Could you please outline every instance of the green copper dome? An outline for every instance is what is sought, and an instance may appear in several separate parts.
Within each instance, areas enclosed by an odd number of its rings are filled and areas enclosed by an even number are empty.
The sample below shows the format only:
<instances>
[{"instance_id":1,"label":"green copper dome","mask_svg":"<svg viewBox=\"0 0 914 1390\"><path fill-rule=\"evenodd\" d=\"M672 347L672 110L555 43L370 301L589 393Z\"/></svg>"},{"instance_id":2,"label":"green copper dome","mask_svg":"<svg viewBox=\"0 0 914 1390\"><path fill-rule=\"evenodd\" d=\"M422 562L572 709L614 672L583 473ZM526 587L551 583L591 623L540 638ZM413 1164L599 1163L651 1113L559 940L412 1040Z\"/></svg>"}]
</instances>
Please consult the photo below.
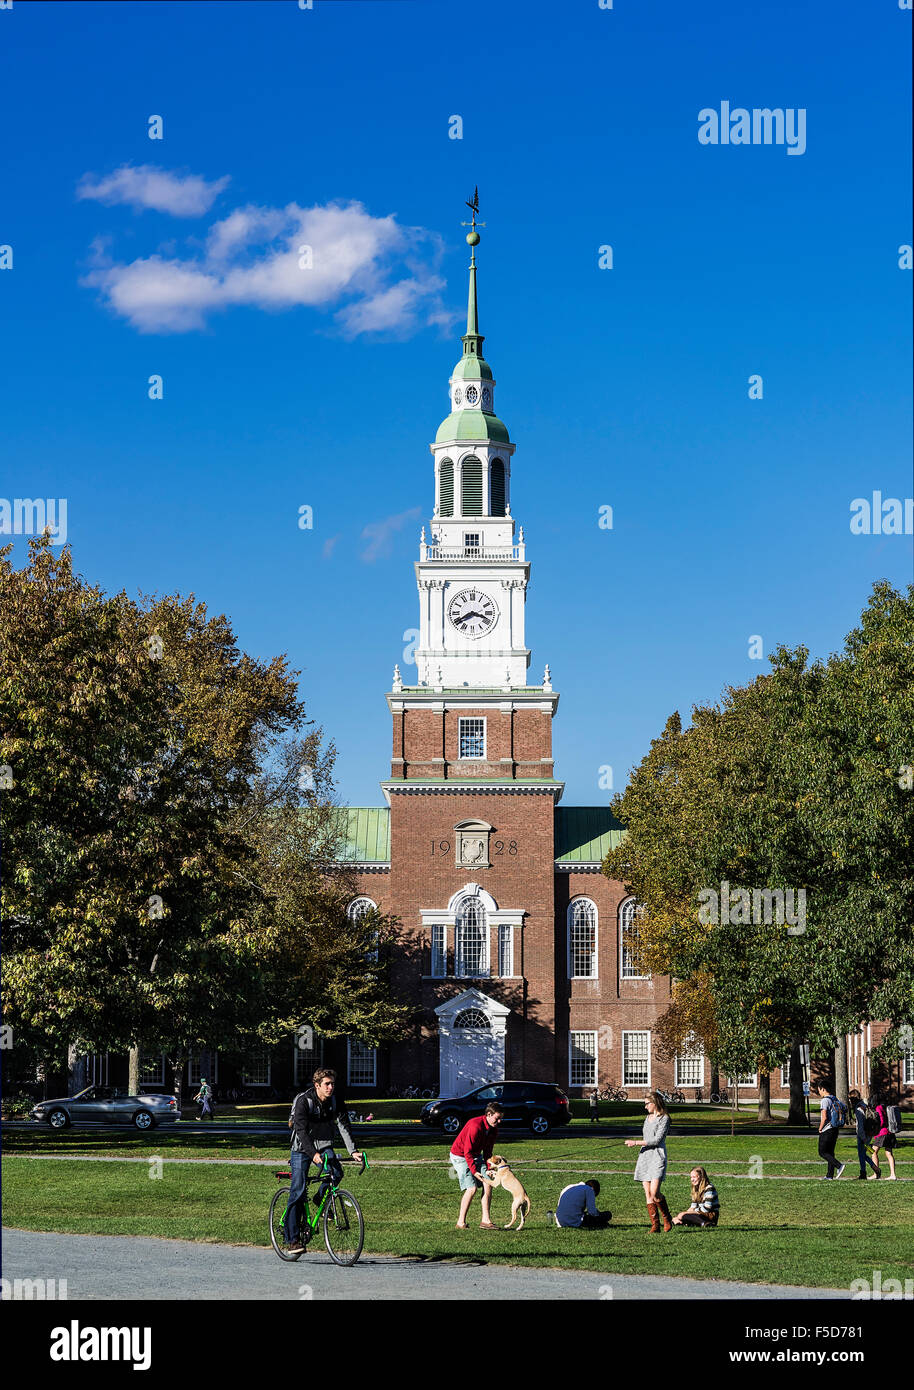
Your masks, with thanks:
<instances>
[{"instance_id":1,"label":"green copper dome","mask_svg":"<svg viewBox=\"0 0 914 1390\"><path fill-rule=\"evenodd\" d=\"M510 442L507 427L497 416L474 410L462 410L451 413L441 424L436 435L435 444L455 442L482 442L489 441L506 444Z\"/></svg>"},{"instance_id":2,"label":"green copper dome","mask_svg":"<svg viewBox=\"0 0 914 1390\"><path fill-rule=\"evenodd\" d=\"M494 380L491 368L481 356L474 354L465 354L455 366L451 379L471 379Z\"/></svg>"}]
</instances>

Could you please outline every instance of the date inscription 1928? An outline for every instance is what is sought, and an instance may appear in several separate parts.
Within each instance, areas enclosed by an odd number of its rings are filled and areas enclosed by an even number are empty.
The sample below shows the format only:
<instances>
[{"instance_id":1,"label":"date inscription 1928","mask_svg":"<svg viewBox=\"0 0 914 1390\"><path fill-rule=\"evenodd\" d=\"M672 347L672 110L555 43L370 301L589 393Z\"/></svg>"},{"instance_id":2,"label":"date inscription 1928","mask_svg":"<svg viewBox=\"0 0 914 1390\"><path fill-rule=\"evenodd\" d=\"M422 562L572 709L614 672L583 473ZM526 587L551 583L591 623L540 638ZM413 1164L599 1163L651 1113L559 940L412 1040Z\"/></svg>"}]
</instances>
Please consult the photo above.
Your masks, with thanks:
<instances>
[{"instance_id":1,"label":"date inscription 1928","mask_svg":"<svg viewBox=\"0 0 914 1390\"><path fill-rule=\"evenodd\" d=\"M517 841L513 840L508 841L496 840L494 844L494 852L496 857L506 854L510 856L516 856L518 852ZM431 841L431 855L442 857L448 855L451 851L451 841L445 840Z\"/></svg>"}]
</instances>

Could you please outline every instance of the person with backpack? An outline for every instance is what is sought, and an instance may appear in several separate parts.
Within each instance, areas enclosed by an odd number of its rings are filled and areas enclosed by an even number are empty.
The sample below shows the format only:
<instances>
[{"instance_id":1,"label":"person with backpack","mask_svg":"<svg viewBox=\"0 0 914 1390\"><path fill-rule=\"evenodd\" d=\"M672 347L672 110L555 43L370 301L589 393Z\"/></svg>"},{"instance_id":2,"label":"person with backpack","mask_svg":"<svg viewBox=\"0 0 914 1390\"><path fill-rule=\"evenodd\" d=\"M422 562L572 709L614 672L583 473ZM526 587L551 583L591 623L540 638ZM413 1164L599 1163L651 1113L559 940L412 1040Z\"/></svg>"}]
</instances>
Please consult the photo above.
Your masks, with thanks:
<instances>
[{"instance_id":1,"label":"person with backpack","mask_svg":"<svg viewBox=\"0 0 914 1390\"><path fill-rule=\"evenodd\" d=\"M851 1090L849 1097L852 1112L855 1117L857 1150L860 1171L857 1180L866 1180L869 1176L866 1171L866 1164L873 1170L872 1176L877 1179L879 1175L878 1166L869 1155L867 1148L878 1128L875 1112L865 1103L858 1090Z\"/></svg>"},{"instance_id":2,"label":"person with backpack","mask_svg":"<svg viewBox=\"0 0 914 1390\"><path fill-rule=\"evenodd\" d=\"M192 1099L200 1105L199 1118L201 1122L207 1115L211 1122L214 1121L213 1096L212 1090L205 1076L201 1081L199 1092Z\"/></svg>"},{"instance_id":3,"label":"person with backpack","mask_svg":"<svg viewBox=\"0 0 914 1390\"><path fill-rule=\"evenodd\" d=\"M827 1171L822 1180L830 1180L841 1177L846 1165L835 1158L835 1146L839 1132L846 1120L847 1112L846 1106L822 1084L816 1087L820 1100L820 1122L818 1134L818 1153L827 1162Z\"/></svg>"},{"instance_id":4,"label":"person with backpack","mask_svg":"<svg viewBox=\"0 0 914 1390\"><path fill-rule=\"evenodd\" d=\"M334 1150L334 1128L338 1131L352 1159L359 1163L363 1156L356 1148L349 1129L346 1111L335 1094L336 1072L328 1068L320 1068L314 1073L313 1083L308 1089L298 1094L293 1102L289 1125L293 1132L290 1158L291 1184L285 1220L286 1254L294 1254L302 1252L311 1233L307 1223L301 1223L306 1203L307 1181L311 1165L322 1170L326 1156L330 1179L335 1183L342 1179L342 1168Z\"/></svg>"},{"instance_id":5,"label":"person with backpack","mask_svg":"<svg viewBox=\"0 0 914 1390\"><path fill-rule=\"evenodd\" d=\"M879 1150L884 1148L890 1171L889 1180L896 1180L894 1153L897 1129L900 1128L900 1112L898 1106L886 1105L887 1097L877 1096L871 1097L870 1104L876 1116L878 1127L871 1141L872 1145L875 1171L872 1176L878 1179L882 1176L879 1161ZM896 1129L892 1129L892 1121L895 1121Z\"/></svg>"}]
</instances>

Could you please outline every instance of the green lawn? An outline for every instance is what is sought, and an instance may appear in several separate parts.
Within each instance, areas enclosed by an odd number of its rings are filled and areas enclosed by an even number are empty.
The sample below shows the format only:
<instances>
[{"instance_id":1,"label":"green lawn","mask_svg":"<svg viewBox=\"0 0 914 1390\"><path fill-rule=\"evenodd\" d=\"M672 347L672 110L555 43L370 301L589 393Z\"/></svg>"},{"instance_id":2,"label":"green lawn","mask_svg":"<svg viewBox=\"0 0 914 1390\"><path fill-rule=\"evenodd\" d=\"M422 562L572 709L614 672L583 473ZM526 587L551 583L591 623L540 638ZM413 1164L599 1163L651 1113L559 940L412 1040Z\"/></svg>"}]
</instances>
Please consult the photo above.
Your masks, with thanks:
<instances>
[{"instance_id":1,"label":"green lawn","mask_svg":"<svg viewBox=\"0 0 914 1390\"><path fill-rule=\"evenodd\" d=\"M796 1180L820 1175L814 1136L760 1135L672 1137L669 1142L670 1166L665 1188L673 1212L688 1204L688 1168L702 1162L717 1182L722 1204L722 1224L715 1230L674 1231L668 1236L649 1237L641 1188L631 1178L635 1155L619 1139L588 1135L582 1126L543 1141L504 1134L498 1146L524 1181L534 1207L525 1231L455 1231L458 1191L447 1160L448 1142L433 1134L420 1144L377 1140L368 1147L373 1166L367 1175L346 1174L365 1211L367 1252L594 1270L603 1273L646 1273L846 1288L857 1277L914 1278L914 1188L904 1183L851 1181L856 1168L855 1146L849 1137L838 1142L849 1169L841 1183ZM89 1131L52 1135L42 1131L8 1134L3 1169L4 1221L7 1225L47 1231L154 1236L244 1244L266 1245L266 1214L277 1170L287 1161L288 1150L267 1136L182 1135L162 1130L153 1136L121 1136ZM545 1213L567 1182L598 1176L603 1186L599 1204L614 1211L612 1226L605 1232L561 1231L547 1223ZM163 1163L161 1179L150 1178L147 1164L40 1159L39 1153L267 1159L272 1165ZM897 1149L899 1177L914 1178L914 1147ZM493 1199L493 1218L507 1220L509 1198L499 1191ZM478 1200L470 1217L478 1221Z\"/></svg>"}]
</instances>

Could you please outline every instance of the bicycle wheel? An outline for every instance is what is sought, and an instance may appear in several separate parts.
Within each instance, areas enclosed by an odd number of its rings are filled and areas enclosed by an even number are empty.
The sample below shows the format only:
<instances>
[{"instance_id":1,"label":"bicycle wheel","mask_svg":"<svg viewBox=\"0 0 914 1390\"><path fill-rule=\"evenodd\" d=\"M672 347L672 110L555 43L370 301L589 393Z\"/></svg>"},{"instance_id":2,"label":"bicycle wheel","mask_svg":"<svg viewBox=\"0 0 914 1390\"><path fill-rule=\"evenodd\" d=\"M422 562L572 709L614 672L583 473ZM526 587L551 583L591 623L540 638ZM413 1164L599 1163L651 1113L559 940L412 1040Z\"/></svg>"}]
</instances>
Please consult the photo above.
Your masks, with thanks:
<instances>
[{"instance_id":1,"label":"bicycle wheel","mask_svg":"<svg viewBox=\"0 0 914 1390\"><path fill-rule=\"evenodd\" d=\"M270 1239L273 1249L281 1259L289 1261L299 1260L304 1250L296 1254L288 1254L285 1250L285 1235L283 1229L283 1224L291 1188L285 1187L277 1190L272 1199L270 1207L269 1220Z\"/></svg>"},{"instance_id":2,"label":"bicycle wheel","mask_svg":"<svg viewBox=\"0 0 914 1390\"><path fill-rule=\"evenodd\" d=\"M326 1247L333 1261L341 1266L351 1266L356 1262L363 1248L364 1236L364 1221L360 1207L354 1196L340 1187L330 1194L323 1216L323 1231Z\"/></svg>"}]
</instances>

